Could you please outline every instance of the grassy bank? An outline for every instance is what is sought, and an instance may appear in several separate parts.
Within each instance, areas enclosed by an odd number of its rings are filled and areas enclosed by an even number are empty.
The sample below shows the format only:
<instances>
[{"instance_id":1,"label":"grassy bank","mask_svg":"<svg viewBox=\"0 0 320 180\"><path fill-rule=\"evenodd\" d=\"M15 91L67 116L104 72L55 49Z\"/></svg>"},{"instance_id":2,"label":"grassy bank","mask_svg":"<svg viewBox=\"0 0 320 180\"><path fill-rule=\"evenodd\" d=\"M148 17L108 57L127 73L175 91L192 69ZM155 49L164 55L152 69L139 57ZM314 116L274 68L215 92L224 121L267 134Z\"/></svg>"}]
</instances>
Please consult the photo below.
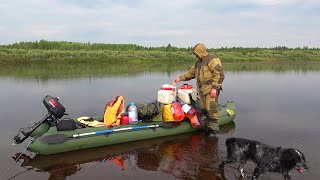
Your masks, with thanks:
<instances>
[{"instance_id":1,"label":"grassy bank","mask_svg":"<svg viewBox=\"0 0 320 180\"><path fill-rule=\"evenodd\" d=\"M134 62L163 61L194 61L195 57L192 53L192 47L182 48L173 47L169 44L167 47L144 47L132 44L109 44L66 42L47 41L41 40L42 41L30 42L23 42L7 45L0 45L0 62L5 63L36 62L87 62L91 61L100 62L112 62L116 61L123 62L129 61ZM208 49L209 52L219 55L224 62L260 61L299 61L303 62L308 61L320 61L320 48L296 48L276 47L274 48L228 48Z\"/></svg>"}]
</instances>

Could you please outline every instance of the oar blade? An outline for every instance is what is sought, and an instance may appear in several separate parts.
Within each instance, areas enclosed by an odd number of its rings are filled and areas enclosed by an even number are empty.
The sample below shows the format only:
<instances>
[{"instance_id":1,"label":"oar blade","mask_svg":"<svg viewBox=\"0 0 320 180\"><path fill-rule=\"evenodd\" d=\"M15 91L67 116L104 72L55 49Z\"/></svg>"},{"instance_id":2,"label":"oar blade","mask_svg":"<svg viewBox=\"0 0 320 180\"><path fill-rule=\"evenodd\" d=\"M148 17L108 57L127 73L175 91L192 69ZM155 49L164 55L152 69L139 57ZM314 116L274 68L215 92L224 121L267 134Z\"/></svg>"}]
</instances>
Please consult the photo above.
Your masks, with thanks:
<instances>
[{"instance_id":1,"label":"oar blade","mask_svg":"<svg viewBox=\"0 0 320 180\"><path fill-rule=\"evenodd\" d=\"M53 134L51 135L45 136L40 138L40 141L46 144L55 144L62 143L66 141L70 138L70 136L65 134Z\"/></svg>"}]
</instances>

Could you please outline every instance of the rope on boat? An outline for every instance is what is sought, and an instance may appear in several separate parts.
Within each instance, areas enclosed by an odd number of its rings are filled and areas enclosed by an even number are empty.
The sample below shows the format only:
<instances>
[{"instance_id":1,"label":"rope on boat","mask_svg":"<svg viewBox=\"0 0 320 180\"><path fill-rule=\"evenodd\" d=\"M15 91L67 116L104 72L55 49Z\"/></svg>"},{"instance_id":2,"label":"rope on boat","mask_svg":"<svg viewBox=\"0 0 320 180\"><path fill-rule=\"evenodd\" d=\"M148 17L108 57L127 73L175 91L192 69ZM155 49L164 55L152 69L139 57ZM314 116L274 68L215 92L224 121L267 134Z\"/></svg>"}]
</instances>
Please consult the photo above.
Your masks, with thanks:
<instances>
[{"instance_id":1,"label":"rope on boat","mask_svg":"<svg viewBox=\"0 0 320 180\"><path fill-rule=\"evenodd\" d=\"M0 179L2 179L9 171L16 162L19 161L19 160L22 155L23 154L24 154L30 144L34 141L34 137L33 137L22 152L21 152L14 162L10 165L6 171L1 174Z\"/></svg>"}]
</instances>

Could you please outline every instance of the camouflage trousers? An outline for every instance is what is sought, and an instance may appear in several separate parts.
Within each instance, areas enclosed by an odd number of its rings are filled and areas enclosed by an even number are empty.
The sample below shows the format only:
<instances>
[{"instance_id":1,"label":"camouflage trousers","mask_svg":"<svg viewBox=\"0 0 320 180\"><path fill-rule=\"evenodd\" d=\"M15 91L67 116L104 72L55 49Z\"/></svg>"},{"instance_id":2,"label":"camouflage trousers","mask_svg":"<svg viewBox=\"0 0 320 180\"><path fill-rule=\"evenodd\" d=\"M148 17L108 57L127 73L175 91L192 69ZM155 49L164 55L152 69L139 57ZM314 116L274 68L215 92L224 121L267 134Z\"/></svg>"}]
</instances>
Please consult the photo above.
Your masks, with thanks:
<instances>
[{"instance_id":1,"label":"camouflage trousers","mask_svg":"<svg viewBox=\"0 0 320 180\"><path fill-rule=\"evenodd\" d=\"M207 118L205 121L206 126L211 129L217 131L219 130L218 119L219 119L218 114L218 106L219 108L218 98L219 94L214 98L211 97L210 93L206 95L200 95L200 106L203 116L207 116Z\"/></svg>"}]
</instances>

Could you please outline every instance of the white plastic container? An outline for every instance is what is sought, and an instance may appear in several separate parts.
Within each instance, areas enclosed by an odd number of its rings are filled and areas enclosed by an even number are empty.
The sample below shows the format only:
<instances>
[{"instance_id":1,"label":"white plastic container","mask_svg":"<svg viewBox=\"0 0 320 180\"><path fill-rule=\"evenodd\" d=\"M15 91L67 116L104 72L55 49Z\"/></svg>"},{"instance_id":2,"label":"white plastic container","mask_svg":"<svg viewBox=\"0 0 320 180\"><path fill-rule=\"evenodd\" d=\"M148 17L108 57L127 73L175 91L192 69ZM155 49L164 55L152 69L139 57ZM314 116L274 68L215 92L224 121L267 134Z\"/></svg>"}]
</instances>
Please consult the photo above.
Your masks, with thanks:
<instances>
[{"instance_id":1,"label":"white plastic container","mask_svg":"<svg viewBox=\"0 0 320 180\"><path fill-rule=\"evenodd\" d=\"M165 85L162 85L160 90L158 92L158 96L157 101L161 103L167 104L171 104L174 101L176 101L176 87L172 85L167 84L163 84Z\"/></svg>"},{"instance_id":2,"label":"white plastic container","mask_svg":"<svg viewBox=\"0 0 320 180\"><path fill-rule=\"evenodd\" d=\"M191 100L192 98L195 102L197 99L197 91L191 87L193 86L189 84L185 84L183 85L182 85L178 91L178 99L183 102L187 104L191 104Z\"/></svg>"},{"instance_id":3,"label":"white plastic container","mask_svg":"<svg viewBox=\"0 0 320 180\"><path fill-rule=\"evenodd\" d=\"M134 102L131 102L129 108L128 108L129 124L137 124L138 122L138 118L137 107L136 107Z\"/></svg>"}]
</instances>

